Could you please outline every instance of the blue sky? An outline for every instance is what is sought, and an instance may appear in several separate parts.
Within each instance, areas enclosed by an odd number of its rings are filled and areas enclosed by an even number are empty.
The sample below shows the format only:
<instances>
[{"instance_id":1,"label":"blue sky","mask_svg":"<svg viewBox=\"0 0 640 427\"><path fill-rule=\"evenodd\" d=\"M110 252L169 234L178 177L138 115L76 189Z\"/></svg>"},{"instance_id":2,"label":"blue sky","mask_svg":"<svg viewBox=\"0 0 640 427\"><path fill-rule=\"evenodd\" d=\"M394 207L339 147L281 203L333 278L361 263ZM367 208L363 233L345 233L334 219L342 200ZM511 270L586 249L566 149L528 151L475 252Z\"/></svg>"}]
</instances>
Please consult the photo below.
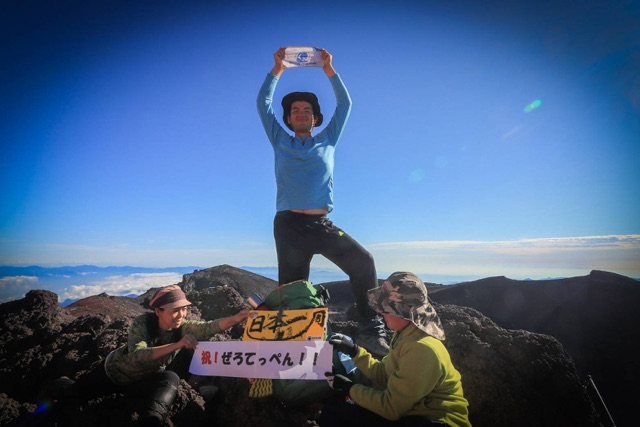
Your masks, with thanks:
<instances>
[{"instance_id":1,"label":"blue sky","mask_svg":"<svg viewBox=\"0 0 640 427\"><path fill-rule=\"evenodd\" d=\"M256 114L255 97L279 47L309 45L328 49L353 99L352 113L337 150L333 220L372 252L381 278L396 270L411 270L434 282L501 275L518 279L582 275L595 268L640 278L640 5L631 1L396 1L254 2L13 1L0 4L0 139L2 146L0 177L0 265L130 265L151 267L232 265L266 267L276 265L272 226L275 204L273 154ZM328 81L320 69L286 69L276 92L277 101L290 90L317 92L326 117L336 105ZM333 268L324 258L315 257L313 268Z\"/></svg>"}]
</instances>

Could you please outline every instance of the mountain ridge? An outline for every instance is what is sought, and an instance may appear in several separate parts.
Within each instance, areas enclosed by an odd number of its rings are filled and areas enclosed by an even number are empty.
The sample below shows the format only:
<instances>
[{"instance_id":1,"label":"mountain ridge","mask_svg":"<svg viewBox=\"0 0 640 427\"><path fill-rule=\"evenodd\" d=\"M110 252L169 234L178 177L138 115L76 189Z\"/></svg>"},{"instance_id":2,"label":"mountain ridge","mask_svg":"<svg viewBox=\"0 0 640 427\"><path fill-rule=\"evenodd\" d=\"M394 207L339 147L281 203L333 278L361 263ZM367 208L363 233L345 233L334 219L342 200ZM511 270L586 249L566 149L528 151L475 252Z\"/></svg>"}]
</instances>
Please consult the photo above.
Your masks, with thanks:
<instances>
[{"instance_id":1,"label":"mountain ridge","mask_svg":"<svg viewBox=\"0 0 640 427\"><path fill-rule=\"evenodd\" d=\"M628 325L638 325L637 303L639 286L632 279L612 273L593 271L589 275L573 278L573 284L557 279L546 285L561 289L566 298L550 295L547 287L500 277L453 285L427 284L430 295L441 318L447 335L446 345L456 366L463 376L463 386L470 403L470 416L474 426L604 426L602 407L595 394L584 384L591 373L618 426L632 425L635 416L623 409L634 402L631 396L620 396L619 389L633 389L638 363L633 358L613 360L614 355L634 353L630 347L636 338L627 335ZM0 304L0 405L4 410L0 425L12 426L34 411L36 395L46 392L45 385L64 375L72 379L126 340L128 323L136 316L148 310L147 303L155 287L134 299L103 294L82 299L65 308L58 307L57 295L48 291L30 291L23 299ZM225 392L224 401L208 411L199 399L197 391L184 381L180 385L179 396L170 417L175 427L196 425L202 417L230 427L256 424L273 427L311 425L318 408L285 408L274 398L259 400L248 398L246 380L229 378L206 378ZM228 265L222 265L184 274L181 285L194 305L190 315L205 320L229 315L241 308L250 293L267 293L276 287L274 280ZM574 363L571 347L552 335L523 329L507 329L499 323L525 324L529 319L526 307L538 312L538 324L571 327L580 326L584 319L565 323L566 317L550 316L549 298L577 313L593 314L580 305L570 306L572 296L578 295L573 288L590 291L589 298L575 298L578 303L591 304L593 299L600 302L602 312L625 311L630 317L622 325L618 319L604 317L603 331L609 331L611 344L607 351L589 346L584 347L580 364ZM325 283L331 294L329 307L335 331L357 336L349 284L344 281ZM104 425L115 414L126 417L128 408L119 398L105 396L76 416L78 425ZM620 373L613 388L605 379L613 364ZM242 331L235 330L214 339L239 339ZM522 303L513 310L505 310L505 304ZM484 313L472 307L483 304ZM596 370L586 372L585 367L596 366ZM540 325L528 325L534 330Z\"/></svg>"}]
</instances>

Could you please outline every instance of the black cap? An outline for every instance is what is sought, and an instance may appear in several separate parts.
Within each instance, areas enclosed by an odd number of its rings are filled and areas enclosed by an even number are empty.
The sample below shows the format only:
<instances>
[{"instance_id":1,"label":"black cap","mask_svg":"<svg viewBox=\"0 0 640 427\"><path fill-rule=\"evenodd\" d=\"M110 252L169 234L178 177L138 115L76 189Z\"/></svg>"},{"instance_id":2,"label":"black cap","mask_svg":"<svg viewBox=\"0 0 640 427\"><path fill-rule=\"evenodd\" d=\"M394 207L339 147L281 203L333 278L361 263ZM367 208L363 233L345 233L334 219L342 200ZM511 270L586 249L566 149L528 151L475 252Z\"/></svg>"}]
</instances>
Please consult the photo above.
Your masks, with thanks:
<instances>
[{"instance_id":1,"label":"black cap","mask_svg":"<svg viewBox=\"0 0 640 427\"><path fill-rule=\"evenodd\" d=\"M315 122L314 126L320 126L323 121L323 116L320 110L320 106L316 95L310 92L293 92L284 96L281 103L284 111L283 114L283 121L290 130L294 130L288 122L288 118L290 115L293 102L300 101L308 102L312 107Z\"/></svg>"}]
</instances>

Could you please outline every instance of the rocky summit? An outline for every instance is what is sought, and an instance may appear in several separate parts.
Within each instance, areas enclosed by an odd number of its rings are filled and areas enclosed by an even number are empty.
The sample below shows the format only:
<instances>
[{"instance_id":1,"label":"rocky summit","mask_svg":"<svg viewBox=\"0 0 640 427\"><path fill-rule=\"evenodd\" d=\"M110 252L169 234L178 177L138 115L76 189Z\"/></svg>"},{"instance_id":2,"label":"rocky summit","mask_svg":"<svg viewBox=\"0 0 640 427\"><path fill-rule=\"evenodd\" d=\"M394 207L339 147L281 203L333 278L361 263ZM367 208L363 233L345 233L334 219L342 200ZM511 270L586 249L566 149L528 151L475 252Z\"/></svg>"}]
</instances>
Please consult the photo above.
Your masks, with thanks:
<instances>
[{"instance_id":1,"label":"rocky summit","mask_svg":"<svg viewBox=\"0 0 640 427\"><path fill-rule=\"evenodd\" d=\"M500 277L446 286L427 284L447 336L445 343L457 368L461 372L465 394L470 404L470 420L475 427L492 426L610 426L613 419L618 427L635 425L635 415L623 409L633 407L633 393L621 397L619 391L635 389L640 371L632 350L638 341L640 289L638 281L610 273L592 272L589 276L549 281L515 281ZM45 290L31 291L22 299L0 305L0 426L123 426L136 417L130 402L118 394L104 394L80 408L59 408L55 399L60 390L127 340L127 329L133 318L148 310L148 299L154 289L136 298L97 295L60 308L57 295ZM273 396L250 398L247 379L193 376L189 381L182 380L167 425L178 427L211 426L313 426L323 402L287 406ZM222 265L184 275L181 285L193 304L189 317L207 320L228 316L243 308L246 297L255 293L266 295L277 286L273 280L227 265ZM331 295L329 306L332 329L358 338L353 313L353 299L348 282L323 283ZM211 338L218 341L240 339L243 329L236 327ZM220 390L215 396L206 395L211 384ZM67 411L64 417L50 416Z\"/></svg>"}]
</instances>

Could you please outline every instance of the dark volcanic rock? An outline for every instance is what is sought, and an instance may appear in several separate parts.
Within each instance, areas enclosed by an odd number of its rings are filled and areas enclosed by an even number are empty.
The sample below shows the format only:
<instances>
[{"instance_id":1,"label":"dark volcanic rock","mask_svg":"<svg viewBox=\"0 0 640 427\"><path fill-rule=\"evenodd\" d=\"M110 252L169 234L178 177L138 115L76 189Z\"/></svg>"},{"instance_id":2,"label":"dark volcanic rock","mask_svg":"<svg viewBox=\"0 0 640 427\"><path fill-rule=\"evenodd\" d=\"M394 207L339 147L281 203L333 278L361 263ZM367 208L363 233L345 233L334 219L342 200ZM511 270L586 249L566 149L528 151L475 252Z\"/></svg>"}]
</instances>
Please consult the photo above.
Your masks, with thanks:
<instances>
[{"instance_id":1,"label":"dark volcanic rock","mask_svg":"<svg viewBox=\"0 0 640 427\"><path fill-rule=\"evenodd\" d=\"M636 404L636 396L632 393L620 393L620 390L635 390L640 380L640 367L636 350L640 341L640 329L634 326L640 324L640 283L633 279L609 272L593 271L587 276L553 280L519 281L501 277L495 277L430 290L430 296L436 302L468 306L480 311L502 327L512 329L522 329L532 332L551 335L559 341L574 360L581 379L585 384L591 375L617 426L637 424L636 415L627 410ZM611 375L612 368L616 370L616 375ZM598 407L603 408L598 398Z\"/></svg>"},{"instance_id":2,"label":"dark volcanic rock","mask_svg":"<svg viewBox=\"0 0 640 427\"><path fill-rule=\"evenodd\" d=\"M98 295L85 298L71 304L66 307L66 311L75 317L80 317L84 315L94 315L101 314L110 319L125 318L135 317L144 312L139 299L135 298L112 296L103 293ZM104 300L109 298L109 302Z\"/></svg>"},{"instance_id":3,"label":"dark volcanic rock","mask_svg":"<svg viewBox=\"0 0 640 427\"><path fill-rule=\"evenodd\" d=\"M598 425L595 410L581 383L572 360L554 337L518 330L507 330L499 327L492 321L475 310L465 307L435 304L436 310L441 318L447 337L445 344L451 355L454 364L461 373L465 395L470 403L470 416L473 426L506 426L510 425L527 426L587 426Z\"/></svg>"},{"instance_id":4,"label":"dark volcanic rock","mask_svg":"<svg viewBox=\"0 0 640 427\"><path fill-rule=\"evenodd\" d=\"M22 402L26 401L33 396L33 390L37 388L43 380L56 377L60 368L68 367L68 357L64 350L68 340L59 338L64 327L75 319L58 306L58 296L51 291L29 291L24 299L13 301L0 305L0 385L0 393L6 393L10 397Z\"/></svg>"},{"instance_id":5,"label":"dark volcanic rock","mask_svg":"<svg viewBox=\"0 0 640 427\"><path fill-rule=\"evenodd\" d=\"M462 374L465 394L470 403L470 417L474 426L599 426L598 415L569 355L554 337L520 329L506 329L472 308L446 303L437 305L447 336L446 345L455 364ZM0 425L28 425L38 402L66 377L75 378L114 348L126 342L127 329L132 319L144 311L151 291L136 299L101 295L78 301L68 310L59 309L56 295L45 291L30 292L24 299L0 305ZM248 396L249 385L247 379L194 377L189 382L181 381L178 396L169 416L174 427L206 425L237 426L257 425L270 427L313 425L321 403L298 408L286 407L272 397L253 399ZM183 285L189 299L194 302L193 317L211 319L233 314L243 306L245 298L252 293L266 294L276 286L274 281L228 266L221 266L184 275ZM101 396L80 411L72 410L66 426L108 426L123 425L136 416L130 403L119 394ZM350 288L347 282L336 284L329 310L348 314L334 322L332 329L354 335L358 333L351 312ZM221 391L214 401L206 402L197 390L203 385L217 385ZM240 339L241 329L217 335L214 340Z\"/></svg>"},{"instance_id":6,"label":"dark volcanic rock","mask_svg":"<svg viewBox=\"0 0 640 427\"><path fill-rule=\"evenodd\" d=\"M183 276L182 286L184 290L188 294L195 291L202 291L209 288L220 287L233 287L241 296L246 297L254 293L264 296L273 290L277 288L277 282L271 279L240 269L227 265L222 265L198 271Z\"/></svg>"}]
</instances>

